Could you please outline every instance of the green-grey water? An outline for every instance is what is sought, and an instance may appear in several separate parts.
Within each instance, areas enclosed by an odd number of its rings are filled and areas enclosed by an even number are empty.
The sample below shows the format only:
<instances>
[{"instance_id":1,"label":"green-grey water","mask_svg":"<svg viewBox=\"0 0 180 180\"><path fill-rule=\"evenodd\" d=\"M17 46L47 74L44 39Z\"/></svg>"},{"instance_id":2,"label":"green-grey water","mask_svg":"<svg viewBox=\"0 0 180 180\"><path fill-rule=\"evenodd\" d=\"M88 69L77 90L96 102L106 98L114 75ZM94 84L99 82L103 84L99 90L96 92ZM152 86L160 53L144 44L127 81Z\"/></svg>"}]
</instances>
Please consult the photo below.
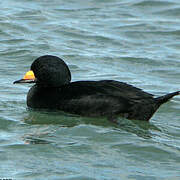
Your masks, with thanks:
<instances>
[{"instance_id":1,"label":"green-grey water","mask_svg":"<svg viewBox=\"0 0 180 180\"><path fill-rule=\"evenodd\" d=\"M180 90L180 0L124 0L120 1L116 0L69 0L65 1L61 0L35 0L7 0L0 2L0 129L0 178L40 180L48 179L53 180L57 179L68 180L152 180L171 179L176 180L180 179L180 97L176 96L173 100L162 106L149 122L133 121L119 118L119 125L115 125L104 118L89 118L67 115L61 112L32 111L27 109L26 102L26 95L30 87L26 85L13 85L13 81L20 79L29 68L33 60L42 55L49 54L58 56L64 59L71 69L73 81L80 80L89 80L112 79L130 83L151 93L158 95Z\"/></svg>"}]
</instances>

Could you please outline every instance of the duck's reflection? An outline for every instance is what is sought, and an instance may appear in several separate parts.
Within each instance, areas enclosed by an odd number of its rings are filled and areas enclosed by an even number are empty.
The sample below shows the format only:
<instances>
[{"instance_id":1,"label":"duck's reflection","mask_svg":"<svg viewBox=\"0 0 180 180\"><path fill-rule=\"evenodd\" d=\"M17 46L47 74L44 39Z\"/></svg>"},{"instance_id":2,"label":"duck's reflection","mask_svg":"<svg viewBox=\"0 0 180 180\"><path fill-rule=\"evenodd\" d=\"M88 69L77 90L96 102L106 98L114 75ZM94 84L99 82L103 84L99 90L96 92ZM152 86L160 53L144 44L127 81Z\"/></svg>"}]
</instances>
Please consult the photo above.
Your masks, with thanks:
<instances>
[{"instance_id":1,"label":"duck's reflection","mask_svg":"<svg viewBox=\"0 0 180 180\"><path fill-rule=\"evenodd\" d=\"M149 122L144 121L130 120L123 118L118 118L118 119L117 123L114 123L107 120L107 118L95 118L83 117L75 115L67 114L62 112L58 112L42 111L44 110L39 111L35 111L29 110L28 115L24 118L24 122L31 125L35 125L40 127L41 129L41 131L33 133L34 134L28 134L24 136L25 143L30 144L47 144L54 143L50 140L47 140L46 136L51 137L52 137L54 133L54 131L58 130L60 128L69 128L77 126L83 124L90 125L99 126L112 129L119 132L125 131L129 133L135 134L140 137L146 139L152 138L154 135L153 131L162 131L154 125ZM50 130L47 128L51 126L52 124L54 130ZM47 129L47 130L41 128L41 127L45 125Z\"/></svg>"}]
</instances>

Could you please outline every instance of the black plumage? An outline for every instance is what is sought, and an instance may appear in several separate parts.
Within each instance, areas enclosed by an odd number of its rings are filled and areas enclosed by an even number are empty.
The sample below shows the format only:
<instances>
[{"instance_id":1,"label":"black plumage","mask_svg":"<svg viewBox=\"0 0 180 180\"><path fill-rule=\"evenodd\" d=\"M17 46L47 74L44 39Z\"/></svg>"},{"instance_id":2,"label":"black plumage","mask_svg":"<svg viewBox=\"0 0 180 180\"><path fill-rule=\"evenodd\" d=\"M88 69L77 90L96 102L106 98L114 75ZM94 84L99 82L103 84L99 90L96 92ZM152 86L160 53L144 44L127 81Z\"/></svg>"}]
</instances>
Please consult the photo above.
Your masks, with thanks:
<instances>
[{"instance_id":1,"label":"black plumage","mask_svg":"<svg viewBox=\"0 0 180 180\"><path fill-rule=\"evenodd\" d=\"M158 98L154 98L152 94L144 92L140 89L125 83L117 81L112 80L90 81L81 81L71 82L71 75L70 71L68 67L63 60L55 56L45 55L47 56L42 56L35 60L31 65L31 69L34 73L36 78L34 81L36 84L32 86L28 93L27 98L27 103L28 107L33 108L38 108L48 109L59 110L70 113L85 116L95 117L102 116L106 116L110 120L114 121L118 115L130 119L149 120L159 107L162 104L166 102L175 95L179 95L180 91L174 92ZM21 82L21 80L14 82L16 83Z\"/></svg>"}]
</instances>

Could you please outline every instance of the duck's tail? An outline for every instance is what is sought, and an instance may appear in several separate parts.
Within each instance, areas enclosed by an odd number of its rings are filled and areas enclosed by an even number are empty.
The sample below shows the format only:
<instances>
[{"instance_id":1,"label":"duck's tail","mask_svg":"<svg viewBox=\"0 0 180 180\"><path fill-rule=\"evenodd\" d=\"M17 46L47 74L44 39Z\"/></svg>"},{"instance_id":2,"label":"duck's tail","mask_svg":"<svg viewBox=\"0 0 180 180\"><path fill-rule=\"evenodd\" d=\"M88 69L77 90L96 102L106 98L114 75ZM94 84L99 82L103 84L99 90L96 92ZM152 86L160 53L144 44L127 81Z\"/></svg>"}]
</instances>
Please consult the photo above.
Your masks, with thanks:
<instances>
[{"instance_id":1,"label":"duck's tail","mask_svg":"<svg viewBox=\"0 0 180 180\"><path fill-rule=\"evenodd\" d=\"M166 102L172 98L173 97L177 95L180 95L180 91L175 91L177 92L170 93L163 96L162 96L155 98L158 104L160 105Z\"/></svg>"}]
</instances>

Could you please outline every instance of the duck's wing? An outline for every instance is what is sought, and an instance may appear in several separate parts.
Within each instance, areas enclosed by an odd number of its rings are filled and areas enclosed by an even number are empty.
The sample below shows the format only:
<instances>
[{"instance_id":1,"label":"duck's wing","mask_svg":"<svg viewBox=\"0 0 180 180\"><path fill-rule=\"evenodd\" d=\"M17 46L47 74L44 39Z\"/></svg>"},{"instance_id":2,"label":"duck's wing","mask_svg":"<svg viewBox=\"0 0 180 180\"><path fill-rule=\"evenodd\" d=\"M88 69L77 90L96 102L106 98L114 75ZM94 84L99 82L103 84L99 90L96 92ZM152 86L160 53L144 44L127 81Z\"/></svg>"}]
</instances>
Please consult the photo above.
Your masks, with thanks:
<instances>
[{"instance_id":1,"label":"duck's wing","mask_svg":"<svg viewBox=\"0 0 180 180\"><path fill-rule=\"evenodd\" d=\"M91 116L95 116L110 115L115 114L128 113L131 109L134 104L143 100L151 98L152 100L153 95L142 91L142 90L132 86L125 83L118 82L118 81L105 80L103 81L79 81L71 83L62 88L60 94L61 94L61 98L60 108L65 111L72 113Z\"/></svg>"},{"instance_id":2,"label":"duck's wing","mask_svg":"<svg viewBox=\"0 0 180 180\"><path fill-rule=\"evenodd\" d=\"M146 99L150 98L152 99L154 95L149 93L145 92L139 88L137 88L133 86L126 83L112 80L102 80L104 81L99 81L100 84L102 84L102 88L103 86L107 94L111 93L115 95L123 97L129 99Z\"/></svg>"},{"instance_id":3,"label":"duck's wing","mask_svg":"<svg viewBox=\"0 0 180 180\"><path fill-rule=\"evenodd\" d=\"M77 81L70 84L71 88L69 88L73 91L79 91L74 94L84 95L83 94L87 95L88 94L102 94L107 96L111 96L122 97L126 99L132 100L148 99L150 98L151 99L153 98L153 94L152 94L145 92L139 88L137 88L133 86L126 83L112 80L103 80L99 81Z\"/></svg>"}]
</instances>

